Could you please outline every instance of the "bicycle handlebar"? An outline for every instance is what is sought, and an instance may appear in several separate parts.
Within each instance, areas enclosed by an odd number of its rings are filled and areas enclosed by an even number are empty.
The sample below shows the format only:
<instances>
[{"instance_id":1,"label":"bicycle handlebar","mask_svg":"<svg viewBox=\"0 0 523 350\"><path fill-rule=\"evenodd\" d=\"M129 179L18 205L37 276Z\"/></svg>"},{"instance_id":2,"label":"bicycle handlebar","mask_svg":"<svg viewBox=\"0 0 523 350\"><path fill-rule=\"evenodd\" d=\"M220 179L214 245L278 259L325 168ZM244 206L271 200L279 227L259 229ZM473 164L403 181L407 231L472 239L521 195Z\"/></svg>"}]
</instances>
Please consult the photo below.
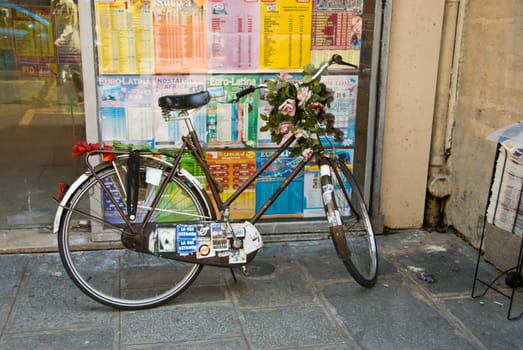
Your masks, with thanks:
<instances>
[{"instance_id":1,"label":"bicycle handlebar","mask_svg":"<svg viewBox=\"0 0 523 350\"><path fill-rule=\"evenodd\" d=\"M351 67L357 69L359 66L343 61L342 56L338 54L334 54L331 59L324 63L316 72L313 76L311 80L314 80L321 76L326 69L330 66L334 64L343 65ZM253 92L258 89L265 88L268 86L263 83L256 86L250 86L241 91L236 94L236 103L241 98Z\"/></svg>"}]
</instances>

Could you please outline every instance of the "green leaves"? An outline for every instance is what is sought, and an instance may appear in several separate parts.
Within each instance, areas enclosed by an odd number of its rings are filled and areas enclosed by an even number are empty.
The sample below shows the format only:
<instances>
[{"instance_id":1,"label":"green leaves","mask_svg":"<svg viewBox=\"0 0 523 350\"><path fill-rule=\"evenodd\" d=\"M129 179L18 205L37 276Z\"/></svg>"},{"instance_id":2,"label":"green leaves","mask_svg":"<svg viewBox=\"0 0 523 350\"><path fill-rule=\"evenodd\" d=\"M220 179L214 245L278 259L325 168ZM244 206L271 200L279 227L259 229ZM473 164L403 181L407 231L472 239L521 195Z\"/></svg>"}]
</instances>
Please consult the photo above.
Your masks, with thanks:
<instances>
[{"instance_id":1,"label":"green leaves","mask_svg":"<svg viewBox=\"0 0 523 350\"><path fill-rule=\"evenodd\" d=\"M273 142L280 143L287 133L294 133L298 137L290 151L293 156L299 155L308 149L316 150L319 143L318 138L310 137L311 133L320 136L325 135L325 131L323 114L333 98L333 93L321 80L321 76L313 80L316 69L314 65L310 64L304 67L302 82L290 81L291 76L286 73L282 73L278 76L278 80L268 80L266 84L269 91L267 99L272 108L270 114L261 114L261 119L267 123L259 129L263 132L269 131ZM296 107L294 114L286 112L284 106L289 106L289 99ZM312 103L315 108L310 108Z\"/></svg>"}]
</instances>

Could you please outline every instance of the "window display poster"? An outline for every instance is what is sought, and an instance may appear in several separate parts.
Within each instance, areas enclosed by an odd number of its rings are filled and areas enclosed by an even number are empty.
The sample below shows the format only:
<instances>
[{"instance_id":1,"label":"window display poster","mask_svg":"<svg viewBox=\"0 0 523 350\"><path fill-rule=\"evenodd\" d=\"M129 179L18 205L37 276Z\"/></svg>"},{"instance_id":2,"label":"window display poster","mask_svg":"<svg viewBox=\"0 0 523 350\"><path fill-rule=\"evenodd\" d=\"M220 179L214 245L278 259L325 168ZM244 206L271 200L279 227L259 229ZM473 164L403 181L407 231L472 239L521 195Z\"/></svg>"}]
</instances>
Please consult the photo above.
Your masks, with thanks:
<instances>
[{"instance_id":1,"label":"window display poster","mask_svg":"<svg viewBox=\"0 0 523 350\"><path fill-rule=\"evenodd\" d=\"M250 86L254 86L258 85L258 76L252 75L224 75L222 76L209 76L207 82L207 87L211 89L218 87L223 87L225 91L225 97L220 100L211 100L207 107L207 139L209 147L237 146L235 147L256 147L256 139L258 135L258 110L257 105L259 92L258 90L243 97L237 102L232 101L236 98L236 93Z\"/></svg>"},{"instance_id":2,"label":"window display poster","mask_svg":"<svg viewBox=\"0 0 523 350\"><path fill-rule=\"evenodd\" d=\"M222 0L191 1L184 3L173 1L158 1L96 0L95 4L98 59L100 74L174 74L219 72L227 73L263 70L300 69L309 63L320 64L336 53L341 54L345 60L358 65L360 56L363 24L362 12L363 0L324 1L320 0Z\"/></svg>"},{"instance_id":3,"label":"window display poster","mask_svg":"<svg viewBox=\"0 0 523 350\"><path fill-rule=\"evenodd\" d=\"M327 112L332 113L335 117L335 127L341 129L344 133L342 142L337 142L333 139L329 141L333 142L337 146L345 146L347 147L355 145L355 139L357 95L358 77L355 75L330 75L322 78L322 80L334 93L334 100L330 105Z\"/></svg>"},{"instance_id":4,"label":"window display poster","mask_svg":"<svg viewBox=\"0 0 523 350\"><path fill-rule=\"evenodd\" d=\"M314 4L314 9L312 19L311 63L318 65L327 60L334 54L340 54L348 62L355 64L359 64L359 55L361 47L362 19L361 14L363 5L362 0L358 1L350 1L347 5L347 1L325 1L317 0Z\"/></svg>"},{"instance_id":5,"label":"window display poster","mask_svg":"<svg viewBox=\"0 0 523 350\"><path fill-rule=\"evenodd\" d=\"M242 150L225 150L221 151L207 151L206 157L209 167L214 178L223 189L220 197L224 200L231 196L233 192L241 186L256 170L256 152L250 150L246 151ZM254 213L255 205L255 184L253 184L243 192L230 206L232 219L250 218Z\"/></svg>"},{"instance_id":6,"label":"window display poster","mask_svg":"<svg viewBox=\"0 0 523 350\"><path fill-rule=\"evenodd\" d=\"M260 68L265 69L300 69L310 62L311 36L312 8L312 0L261 0L261 5L260 12L262 17L260 27L260 39L261 43L260 56Z\"/></svg>"},{"instance_id":7,"label":"window display poster","mask_svg":"<svg viewBox=\"0 0 523 350\"><path fill-rule=\"evenodd\" d=\"M303 217L322 217L325 215L321 190L321 183L319 165L312 163L306 165L304 171L304 186ZM336 153L341 160L346 164L348 169L352 170L353 149L348 149L346 150L337 150Z\"/></svg>"},{"instance_id":8,"label":"window display poster","mask_svg":"<svg viewBox=\"0 0 523 350\"><path fill-rule=\"evenodd\" d=\"M208 55L207 54L207 26L205 2L199 3L195 1L186 1L183 5L173 6L173 1L160 1L156 2L152 2L153 20L153 24L155 71L158 73L203 73L207 72Z\"/></svg>"},{"instance_id":9,"label":"window display poster","mask_svg":"<svg viewBox=\"0 0 523 350\"><path fill-rule=\"evenodd\" d=\"M152 74L154 70L152 30L152 14L147 1L132 1L116 0L114 1L96 1L95 6L97 27L98 55L99 70L101 74Z\"/></svg>"},{"instance_id":10,"label":"window display poster","mask_svg":"<svg viewBox=\"0 0 523 350\"><path fill-rule=\"evenodd\" d=\"M208 27L210 31L208 35L209 70L218 72L221 71L229 72L251 70L256 70L259 65L259 33L260 19L259 4L258 0L251 1L225 0L209 0L208 5Z\"/></svg>"},{"instance_id":11,"label":"window display poster","mask_svg":"<svg viewBox=\"0 0 523 350\"><path fill-rule=\"evenodd\" d=\"M177 120L165 121L162 115L157 101L162 96L197 93L206 89L206 77L203 75L163 75L159 76L153 76L153 96L152 101L154 106L153 131L156 146L160 148L180 147L182 143L182 136L187 135L187 127L185 121L181 120ZM205 142L206 138L206 118L205 107L191 113L192 123L200 141Z\"/></svg>"},{"instance_id":12,"label":"window display poster","mask_svg":"<svg viewBox=\"0 0 523 350\"><path fill-rule=\"evenodd\" d=\"M256 210L259 210L290 174L301 160L301 157L289 157L287 152L282 155L266 169L256 181ZM302 171L289 185L271 205L265 213L265 215L274 215L290 217L301 217L303 210L304 179ZM257 152L257 166L259 167L271 157L276 152L267 150Z\"/></svg>"},{"instance_id":13,"label":"window display poster","mask_svg":"<svg viewBox=\"0 0 523 350\"><path fill-rule=\"evenodd\" d=\"M152 78L147 76L99 76L97 80L97 86L99 101L102 141L106 142L110 142L114 140L124 140L129 143L143 143L153 139L153 120L152 97Z\"/></svg>"}]
</instances>

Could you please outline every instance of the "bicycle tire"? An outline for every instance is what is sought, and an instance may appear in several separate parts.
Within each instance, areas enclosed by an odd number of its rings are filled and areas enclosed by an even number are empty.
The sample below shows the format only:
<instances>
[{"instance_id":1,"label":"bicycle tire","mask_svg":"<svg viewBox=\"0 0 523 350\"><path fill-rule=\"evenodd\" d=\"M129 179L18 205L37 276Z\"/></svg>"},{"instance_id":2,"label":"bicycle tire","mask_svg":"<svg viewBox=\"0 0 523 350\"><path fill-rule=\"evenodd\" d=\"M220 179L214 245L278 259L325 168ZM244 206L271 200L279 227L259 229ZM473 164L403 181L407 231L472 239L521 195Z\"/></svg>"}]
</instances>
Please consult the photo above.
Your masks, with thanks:
<instances>
[{"instance_id":1,"label":"bicycle tire","mask_svg":"<svg viewBox=\"0 0 523 350\"><path fill-rule=\"evenodd\" d=\"M330 224L331 237L336 248L337 253L352 277L363 287L371 288L376 284L378 273L378 256L377 247L370 218L360 190L351 172L341 159L335 158L330 162L330 179L331 189L334 199L334 213L327 213L331 217ZM329 186L324 186L322 181L322 188L325 201L326 191L329 191Z\"/></svg>"},{"instance_id":2,"label":"bicycle tire","mask_svg":"<svg viewBox=\"0 0 523 350\"><path fill-rule=\"evenodd\" d=\"M70 188L71 194L67 198L59 221L58 242L60 257L69 276L82 292L99 303L118 309L133 310L151 308L167 303L185 291L194 282L204 265L176 261L155 255L138 252L122 247L120 240L125 228L116 210L110 210L111 205L103 191L101 184L94 175L86 173L85 180L80 181ZM170 224L181 220L187 224L187 221L208 220L211 214L208 201L185 177L176 175L170 181L166 201L163 197L157 207L166 211L155 211L154 221ZM122 157L95 172L105 186L109 186L113 195L126 213L125 200L121 183L125 184L126 157ZM152 157L140 156L140 195L154 193L154 185L143 182L148 167L161 170L161 179L165 180L170 169L170 164ZM111 244L106 243L99 247L91 239L97 231L115 235L116 241ZM150 209L144 209L150 196L146 196L138 210L134 224L142 226L145 212Z\"/></svg>"}]
</instances>

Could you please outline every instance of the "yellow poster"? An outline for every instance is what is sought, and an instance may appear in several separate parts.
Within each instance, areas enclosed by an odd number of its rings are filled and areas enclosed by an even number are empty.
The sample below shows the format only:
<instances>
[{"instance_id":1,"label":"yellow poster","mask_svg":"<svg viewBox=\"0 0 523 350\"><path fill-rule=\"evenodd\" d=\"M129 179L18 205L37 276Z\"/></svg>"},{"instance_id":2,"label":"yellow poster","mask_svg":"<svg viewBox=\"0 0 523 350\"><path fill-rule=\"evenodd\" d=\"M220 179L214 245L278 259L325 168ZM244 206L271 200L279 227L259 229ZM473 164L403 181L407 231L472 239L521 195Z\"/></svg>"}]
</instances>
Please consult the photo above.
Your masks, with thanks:
<instances>
[{"instance_id":1,"label":"yellow poster","mask_svg":"<svg viewBox=\"0 0 523 350\"><path fill-rule=\"evenodd\" d=\"M154 62L152 54L152 17L148 2L136 1L130 6L128 1L117 0L110 2L96 1L96 18L97 24L96 28L98 47L98 54L100 74L149 74L154 72Z\"/></svg>"},{"instance_id":2,"label":"yellow poster","mask_svg":"<svg viewBox=\"0 0 523 350\"><path fill-rule=\"evenodd\" d=\"M260 32L261 36L260 63L260 69L299 69L311 62L310 61L312 18L312 0L262 0L261 5L261 19Z\"/></svg>"}]
</instances>

